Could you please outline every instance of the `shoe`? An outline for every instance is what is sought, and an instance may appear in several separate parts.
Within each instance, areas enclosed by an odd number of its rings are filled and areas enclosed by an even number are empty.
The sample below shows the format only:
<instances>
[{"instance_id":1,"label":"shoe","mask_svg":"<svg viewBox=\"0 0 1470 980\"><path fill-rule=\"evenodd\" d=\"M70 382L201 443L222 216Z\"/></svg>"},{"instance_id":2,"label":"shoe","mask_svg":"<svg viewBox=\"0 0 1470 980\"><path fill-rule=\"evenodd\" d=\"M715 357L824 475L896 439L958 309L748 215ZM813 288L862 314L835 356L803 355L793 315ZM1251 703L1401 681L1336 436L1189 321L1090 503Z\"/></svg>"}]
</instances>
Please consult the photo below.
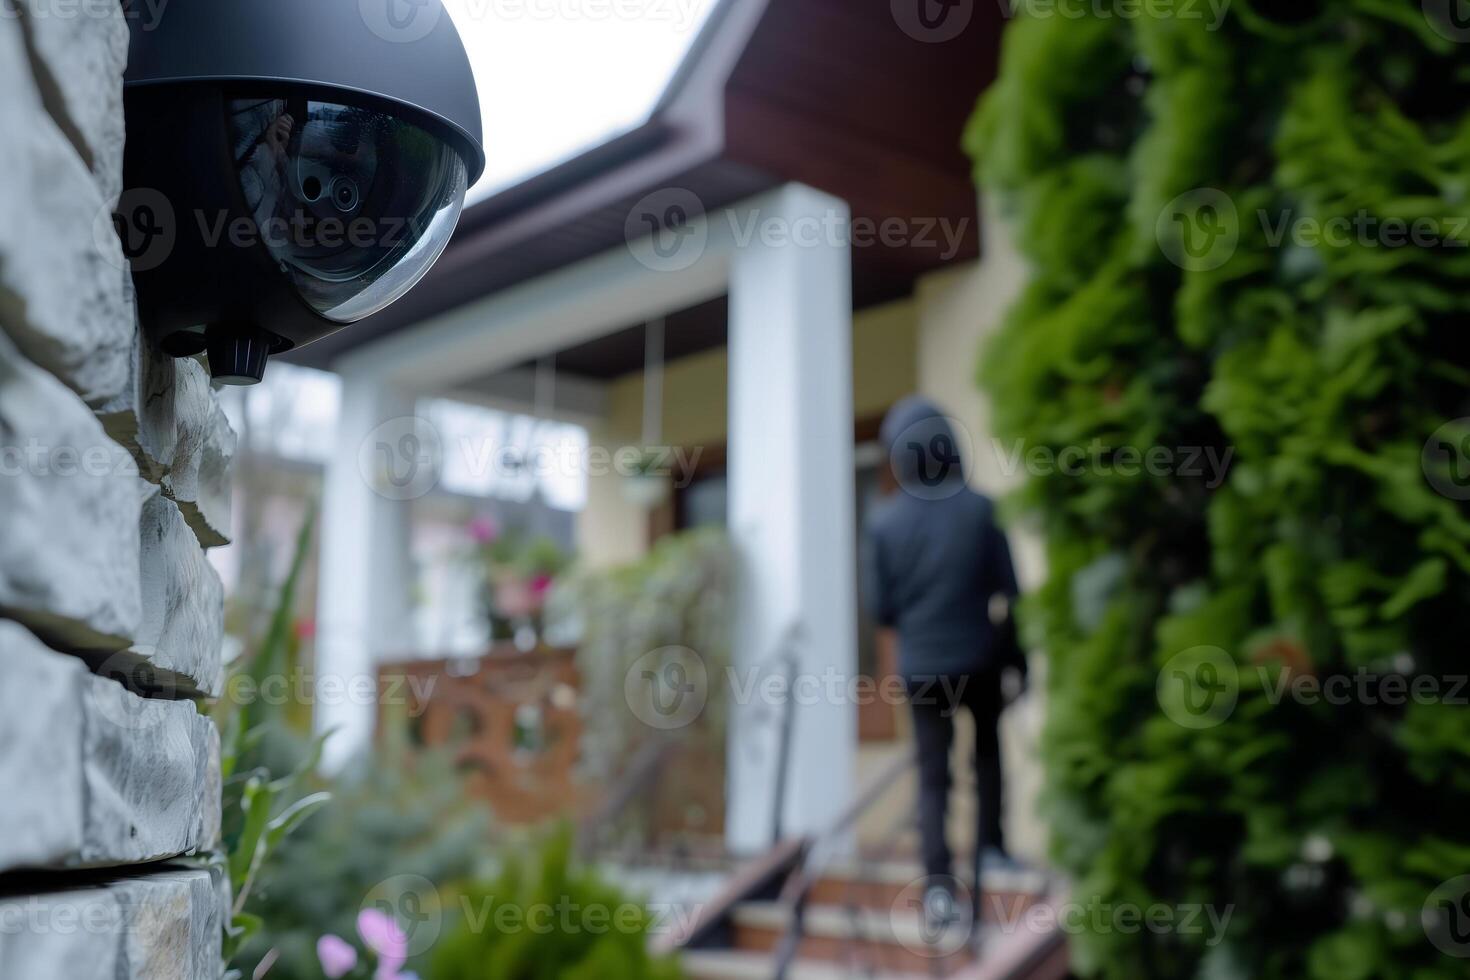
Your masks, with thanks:
<instances>
[{"instance_id":1,"label":"shoe","mask_svg":"<svg viewBox=\"0 0 1470 980\"><path fill-rule=\"evenodd\" d=\"M980 869L982 873L1016 873L1026 870L1025 866L1003 850L994 846L985 848L981 856Z\"/></svg>"},{"instance_id":2,"label":"shoe","mask_svg":"<svg viewBox=\"0 0 1470 980\"><path fill-rule=\"evenodd\" d=\"M983 959L984 951L984 941L983 943L984 931L978 924L972 930L967 942L966 947L971 958L978 963Z\"/></svg>"},{"instance_id":3,"label":"shoe","mask_svg":"<svg viewBox=\"0 0 1470 980\"><path fill-rule=\"evenodd\" d=\"M948 930L960 921L961 915L954 895L949 889L941 885L931 885L925 891L922 901L922 913L924 921L924 934L926 941L934 943L946 934Z\"/></svg>"}]
</instances>

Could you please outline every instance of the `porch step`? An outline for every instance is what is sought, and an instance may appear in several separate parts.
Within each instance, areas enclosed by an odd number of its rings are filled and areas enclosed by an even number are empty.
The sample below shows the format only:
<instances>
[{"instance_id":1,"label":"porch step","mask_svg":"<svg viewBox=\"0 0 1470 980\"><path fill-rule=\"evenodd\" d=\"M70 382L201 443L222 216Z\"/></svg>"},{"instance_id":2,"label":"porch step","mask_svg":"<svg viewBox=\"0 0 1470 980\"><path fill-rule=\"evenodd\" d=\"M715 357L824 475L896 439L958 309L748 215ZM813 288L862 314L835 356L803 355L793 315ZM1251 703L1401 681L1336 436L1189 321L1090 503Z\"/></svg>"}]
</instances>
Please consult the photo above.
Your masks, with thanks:
<instances>
[{"instance_id":1,"label":"porch step","mask_svg":"<svg viewBox=\"0 0 1470 980\"><path fill-rule=\"evenodd\" d=\"M691 980L771 980L774 964L771 954L757 952L726 950L686 951L680 957L685 976ZM798 960L789 967L786 980L845 980L857 976L887 980L928 980L928 974L904 974L888 972L874 972L841 963L807 960Z\"/></svg>"},{"instance_id":2,"label":"porch step","mask_svg":"<svg viewBox=\"0 0 1470 980\"><path fill-rule=\"evenodd\" d=\"M921 868L909 862L874 862L832 869L814 883L808 895L809 905L855 906L889 911L925 875ZM1039 900L1048 888L1047 876L1040 871L992 871L984 873L981 913L983 919L990 921L1013 919Z\"/></svg>"},{"instance_id":3,"label":"porch step","mask_svg":"<svg viewBox=\"0 0 1470 980\"><path fill-rule=\"evenodd\" d=\"M806 909L802 939L797 953L799 959L855 968L858 974L877 970L881 975L948 976L974 962L967 947L943 954L926 943L918 912L888 908L847 908L829 905L811 905ZM732 934L736 951L765 954L768 962L792 924L793 913L788 906L778 902L745 902L735 908L732 917Z\"/></svg>"}]
</instances>

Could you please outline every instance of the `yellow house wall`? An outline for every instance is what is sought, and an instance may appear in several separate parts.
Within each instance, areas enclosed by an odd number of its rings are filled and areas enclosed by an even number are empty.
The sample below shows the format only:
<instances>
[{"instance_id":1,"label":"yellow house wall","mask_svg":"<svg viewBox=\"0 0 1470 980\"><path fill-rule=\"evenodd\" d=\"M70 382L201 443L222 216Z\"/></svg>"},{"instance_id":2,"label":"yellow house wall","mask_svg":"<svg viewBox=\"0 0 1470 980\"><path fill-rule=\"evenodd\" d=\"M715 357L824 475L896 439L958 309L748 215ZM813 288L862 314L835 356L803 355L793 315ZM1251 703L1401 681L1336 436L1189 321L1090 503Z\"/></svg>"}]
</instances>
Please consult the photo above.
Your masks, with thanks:
<instances>
[{"instance_id":1,"label":"yellow house wall","mask_svg":"<svg viewBox=\"0 0 1470 980\"><path fill-rule=\"evenodd\" d=\"M897 400L915 389L918 377L918 333L917 304L910 298L857 313L853 326L854 417L861 419L880 414ZM728 432L728 355L723 347L673 361L665 370L661 443L695 451L725 444ZM619 477L612 475L589 477L587 506L578 518L578 549L581 559L592 567L608 567L637 559L647 550L648 536L647 514L623 500ZM590 436L594 444L614 448L642 442L643 372L635 372L614 381L609 389L607 422Z\"/></svg>"}]
</instances>

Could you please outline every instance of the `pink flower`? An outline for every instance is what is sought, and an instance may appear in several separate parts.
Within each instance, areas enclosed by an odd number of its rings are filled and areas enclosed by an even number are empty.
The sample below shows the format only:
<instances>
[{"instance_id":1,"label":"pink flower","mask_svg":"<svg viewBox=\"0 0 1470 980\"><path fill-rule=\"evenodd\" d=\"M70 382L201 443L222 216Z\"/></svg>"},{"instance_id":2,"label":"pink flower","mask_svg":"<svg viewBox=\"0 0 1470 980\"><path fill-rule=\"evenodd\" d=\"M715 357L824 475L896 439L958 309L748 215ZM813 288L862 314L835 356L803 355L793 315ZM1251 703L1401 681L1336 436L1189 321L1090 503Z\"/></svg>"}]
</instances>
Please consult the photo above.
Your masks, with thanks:
<instances>
[{"instance_id":1,"label":"pink flower","mask_svg":"<svg viewBox=\"0 0 1470 980\"><path fill-rule=\"evenodd\" d=\"M542 573L533 578L530 586L532 594L542 600L552 584L553 580L552 576Z\"/></svg>"},{"instance_id":2,"label":"pink flower","mask_svg":"<svg viewBox=\"0 0 1470 980\"><path fill-rule=\"evenodd\" d=\"M333 980L343 976L357 965L358 958L357 949L336 935L328 934L320 937L317 943L317 954L324 974Z\"/></svg>"},{"instance_id":3,"label":"pink flower","mask_svg":"<svg viewBox=\"0 0 1470 980\"><path fill-rule=\"evenodd\" d=\"M361 910L357 922L357 929L367 947L375 953L378 959L378 964L374 975L376 980L396 980L407 958L407 937L392 916L378 909L370 908Z\"/></svg>"},{"instance_id":4,"label":"pink flower","mask_svg":"<svg viewBox=\"0 0 1470 980\"><path fill-rule=\"evenodd\" d=\"M479 544L488 544L494 542L499 536L499 527L494 518L487 515L475 518L468 526L469 533L474 541Z\"/></svg>"}]
</instances>

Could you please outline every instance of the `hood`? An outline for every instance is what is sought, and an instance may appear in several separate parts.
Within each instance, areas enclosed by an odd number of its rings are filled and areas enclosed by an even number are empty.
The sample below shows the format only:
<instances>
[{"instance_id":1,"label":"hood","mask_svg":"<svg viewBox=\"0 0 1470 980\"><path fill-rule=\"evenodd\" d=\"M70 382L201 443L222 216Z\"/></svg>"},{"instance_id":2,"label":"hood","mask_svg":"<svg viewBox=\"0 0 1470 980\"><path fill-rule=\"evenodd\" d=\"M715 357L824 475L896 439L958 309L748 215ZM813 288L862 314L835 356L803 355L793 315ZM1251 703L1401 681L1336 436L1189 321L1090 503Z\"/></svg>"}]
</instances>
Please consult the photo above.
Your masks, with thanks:
<instances>
[{"instance_id":1,"label":"hood","mask_svg":"<svg viewBox=\"0 0 1470 980\"><path fill-rule=\"evenodd\" d=\"M946 458L953 461L963 453L950 421L936 403L917 395L902 399L887 413L880 429L879 441L892 462L895 475L903 485L923 475L931 478L924 481L932 485L932 478L942 474L943 482L964 481L964 468L962 463L944 466Z\"/></svg>"}]
</instances>

